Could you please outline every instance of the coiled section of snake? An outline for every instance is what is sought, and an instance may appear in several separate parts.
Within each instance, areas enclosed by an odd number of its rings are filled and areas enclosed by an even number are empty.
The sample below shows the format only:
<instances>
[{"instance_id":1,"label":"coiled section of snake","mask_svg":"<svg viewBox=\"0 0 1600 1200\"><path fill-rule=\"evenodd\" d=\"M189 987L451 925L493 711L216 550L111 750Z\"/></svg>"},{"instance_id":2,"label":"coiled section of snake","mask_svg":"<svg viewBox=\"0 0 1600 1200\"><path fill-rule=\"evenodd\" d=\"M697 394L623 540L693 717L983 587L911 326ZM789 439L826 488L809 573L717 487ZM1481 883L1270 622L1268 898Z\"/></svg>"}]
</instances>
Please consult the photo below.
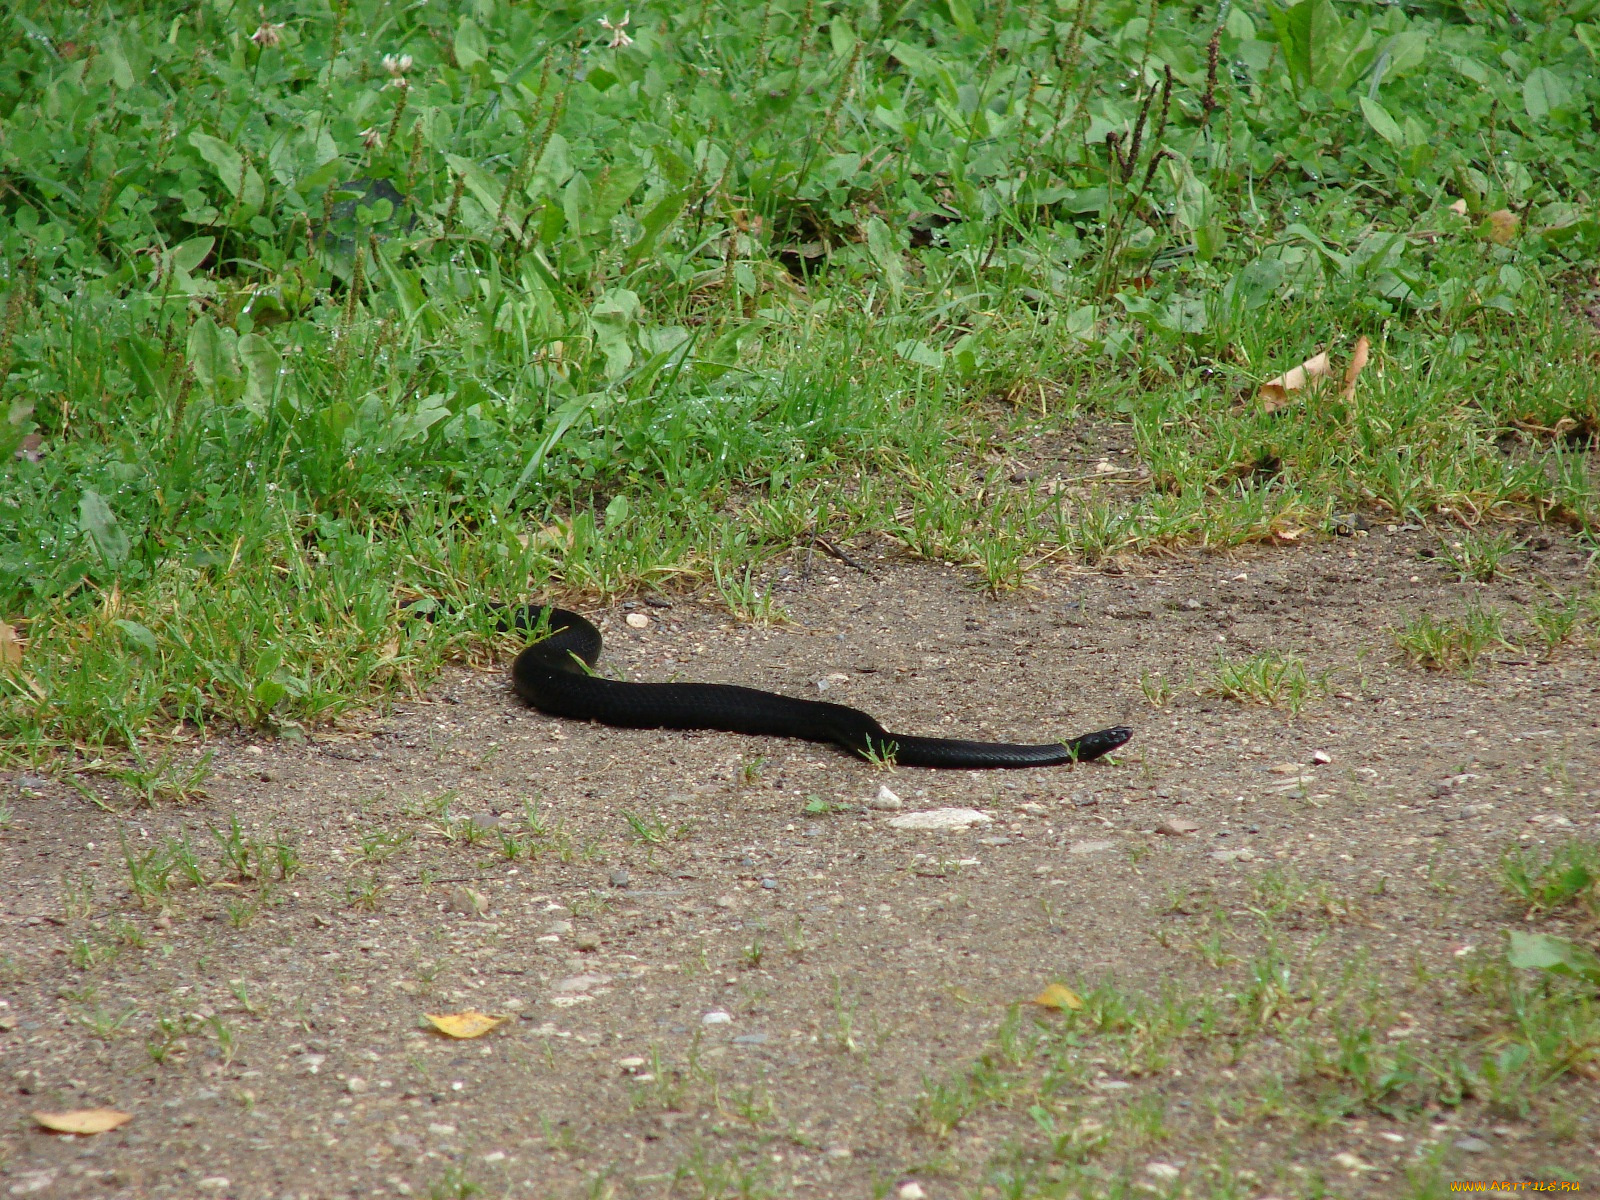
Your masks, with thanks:
<instances>
[{"instance_id":1,"label":"coiled section of snake","mask_svg":"<svg viewBox=\"0 0 1600 1200\"><path fill-rule=\"evenodd\" d=\"M563 609L528 606L511 623L515 628L550 632L520 652L512 667L513 689L528 703L546 714L628 728L706 729L753 735L780 736L835 744L865 759L892 760L896 765L972 769L1037 767L1090 761L1118 748L1132 737L1132 729L1120 725L1056 743L1024 745L909 736L886 731L868 714L844 705L795 698L735 685L692 683L629 683L587 674L600 657L601 633L582 616Z\"/></svg>"}]
</instances>

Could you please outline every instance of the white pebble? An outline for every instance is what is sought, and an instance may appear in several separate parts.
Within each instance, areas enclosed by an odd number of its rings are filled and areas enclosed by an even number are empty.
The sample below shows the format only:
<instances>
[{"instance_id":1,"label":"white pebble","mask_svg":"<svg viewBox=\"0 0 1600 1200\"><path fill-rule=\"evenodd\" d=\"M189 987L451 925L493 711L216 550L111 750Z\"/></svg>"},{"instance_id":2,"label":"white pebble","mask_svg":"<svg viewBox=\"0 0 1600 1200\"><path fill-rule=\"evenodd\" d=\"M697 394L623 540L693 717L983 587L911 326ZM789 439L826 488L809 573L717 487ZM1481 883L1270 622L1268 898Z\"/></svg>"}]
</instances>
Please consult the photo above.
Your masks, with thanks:
<instances>
[{"instance_id":1,"label":"white pebble","mask_svg":"<svg viewBox=\"0 0 1600 1200\"><path fill-rule=\"evenodd\" d=\"M875 799L870 802L870 807L876 810L889 811L895 811L903 808L903 802L900 797L885 785L880 785Z\"/></svg>"},{"instance_id":2,"label":"white pebble","mask_svg":"<svg viewBox=\"0 0 1600 1200\"><path fill-rule=\"evenodd\" d=\"M1178 1167L1168 1163L1156 1161L1147 1164L1144 1169L1145 1173L1164 1181L1168 1181L1178 1178L1181 1173Z\"/></svg>"},{"instance_id":3,"label":"white pebble","mask_svg":"<svg viewBox=\"0 0 1600 1200\"><path fill-rule=\"evenodd\" d=\"M648 627L650 623L650 619L647 615L640 613L630 613L625 618L626 624L635 629L644 629Z\"/></svg>"},{"instance_id":4,"label":"white pebble","mask_svg":"<svg viewBox=\"0 0 1600 1200\"><path fill-rule=\"evenodd\" d=\"M711 1010L702 1017L702 1025L720 1025L732 1023L733 1017L724 1010Z\"/></svg>"},{"instance_id":5,"label":"white pebble","mask_svg":"<svg viewBox=\"0 0 1600 1200\"><path fill-rule=\"evenodd\" d=\"M926 1193L920 1184L914 1181L910 1181L901 1185L896 1192L897 1200L925 1200Z\"/></svg>"},{"instance_id":6,"label":"white pebble","mask_svg":"<svg viewBox=\"0 0 1600 1200\"><path fill-rule=\"evenodd\" d=\"M912 813L890 819L888 823L892 828L910 830L928 830L961 829L976 823L988 823L992 821L991 817L977 810L964 808L945 808L922 812Z\"/></svg>"}]
</instances>

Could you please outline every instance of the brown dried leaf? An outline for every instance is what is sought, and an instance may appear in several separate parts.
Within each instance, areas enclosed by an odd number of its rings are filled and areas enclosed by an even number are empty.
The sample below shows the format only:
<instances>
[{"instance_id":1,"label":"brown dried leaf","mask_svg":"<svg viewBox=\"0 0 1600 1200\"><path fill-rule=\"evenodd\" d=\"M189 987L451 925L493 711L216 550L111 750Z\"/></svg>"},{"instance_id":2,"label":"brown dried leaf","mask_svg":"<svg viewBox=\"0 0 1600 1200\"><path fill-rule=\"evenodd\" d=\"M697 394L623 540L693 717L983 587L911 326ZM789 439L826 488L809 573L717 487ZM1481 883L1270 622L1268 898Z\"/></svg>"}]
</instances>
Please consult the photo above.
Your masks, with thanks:
<instances>
[{"instance_id":1,"label":"brown dried leaf","mask_svg":"<svg viewBox=\"0 0 1600 1200\"><path fill-rule=\"evenodd\" d=\"M130 1114L107 1108L101 1108L55 1113L35 1111L32 1116L41 1127L55 1132L85 1136L99 1134L116 1129L132 1119Z\"/></svg>"},{"instance_id":2,"label":"brown dried leaf","mask_svg":"<svg viewBox=\"0 0 1600 1200\"><path fill-rule=\"evenodd\" d=\"M1051 983L1031 1001L1036 1006L1055 1009L1059 1011L1072 1010L1080 1010L1085 1006L1082 998L1073 990L1060 983Z\"/></svg>"},{"instance_id":3,"label":"brown dried leaf","mask_svg":"<svg viewBox=\"0 0 1600 1200\"><path fill-rule=\"evenodd\" d=\"M1369 339L1364 334L1356 340L1352 355L1345 372L1341 398L1346 401L1352 400L1355 394L1357 378L1369 361L1370 353Z\"/></svg>"},{"instance_id":4,"label":"brown dried leaf","mask_svg":"<svg viewBox=\"0 0 1600 1200\"><path fill-rule=\"evenodd\" d=\"M0 665L16 666L21 663L23 655L23 640L16 628L8 623L0 621Z\"/></svg>"},{"instance_id":5,"label":"brown dried leaf","mask_svg":"<svg viewBox=\"0 0 1600 1200\"><path fill-rule=\"evenodd\" d=\"M505 1023L510 1018L503 1016L492 1016L472 1009L460 1013L448 1014L424 1014L426 1019L440 1032L452 1038L469 1039L480 1037Z\"/></svg>"},{"instance_id":6,"label":"brown dried leaf","mask_svg":"<svg viewBox=\"0 0 1600 1200\"><path fill-rule=\"evenodd\" d=\"M1310 381L1324 379L1331 374L1328 353L1322 351L1281 376L1260 385L1256 396L1264 412L1270 413L1287 404L1291 394L1305 388Z\"/></svg>"},{"instance_id":7,"label":"brown dried leaf","mask_svg":"<svg viewBox=\"0 0 1600 1200\"><path fill-rule=\"evenodd\" d=\"M1505 245L1513 241L1517 234L1519 219L1516 214L1505 208L1489 213L1480 227L1480 232L1483 237L1498 244Z\"/></svg>"},{"instance_id":8,"label":"brown dried leaf","mask_svg":"<svg viewBox=\"0 0 1600 1200\"><path fill-rule=\"evenodd\" d=\"M1463 218L1467 213L1467 202L1463 199L1457 199L1448 206L1448 210Z\"/></svg>"},{"instance_id":9,"label":"brown dried leaf","mask_svg":"<svg viewBox=\"0 0 1600 1200\"><path fill-rule=\"evenodd\" d=\"M1156 826L1155 832L1167 836L1184 836L1199 830L1199 824L1185 818L1174 817L1166 820Z\"/></svg>"}]
</instances>

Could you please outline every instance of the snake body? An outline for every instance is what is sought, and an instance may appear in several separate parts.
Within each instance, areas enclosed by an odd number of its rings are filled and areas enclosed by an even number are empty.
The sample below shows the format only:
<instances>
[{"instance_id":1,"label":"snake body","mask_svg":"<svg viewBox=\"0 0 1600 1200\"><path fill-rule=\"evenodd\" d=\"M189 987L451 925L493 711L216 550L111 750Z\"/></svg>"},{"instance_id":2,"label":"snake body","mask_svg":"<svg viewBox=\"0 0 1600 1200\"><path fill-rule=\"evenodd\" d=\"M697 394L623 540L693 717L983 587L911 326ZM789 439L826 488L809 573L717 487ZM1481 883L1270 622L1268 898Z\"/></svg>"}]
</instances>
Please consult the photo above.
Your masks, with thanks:
<instances>
[{"instance_id":1,"label":"snake body","mask_svg":"<svg viewBox=\"0 0 1600 1200\"><path fill-rule=\"evenodd\" d=\"M512 669L513 688L522 699L546 714L628 728L708 729L751 735L781 736L834 744L865 759L891 759L898 765L944 768L1012 768L1045 766L1090 761L1118 748L1132 737L1132 729L1119 725L1058 743L1021 745L911 736L889 732L865 712L835 703L799 699L736 685L696 683L637 683L617 681L590 674L583 668L595 666L603 644L600 632L581 615L562 609L530 606L518 612L515 628L548 628L549 635L528 645L515 659Z\"/></svg>"}]
</instances>

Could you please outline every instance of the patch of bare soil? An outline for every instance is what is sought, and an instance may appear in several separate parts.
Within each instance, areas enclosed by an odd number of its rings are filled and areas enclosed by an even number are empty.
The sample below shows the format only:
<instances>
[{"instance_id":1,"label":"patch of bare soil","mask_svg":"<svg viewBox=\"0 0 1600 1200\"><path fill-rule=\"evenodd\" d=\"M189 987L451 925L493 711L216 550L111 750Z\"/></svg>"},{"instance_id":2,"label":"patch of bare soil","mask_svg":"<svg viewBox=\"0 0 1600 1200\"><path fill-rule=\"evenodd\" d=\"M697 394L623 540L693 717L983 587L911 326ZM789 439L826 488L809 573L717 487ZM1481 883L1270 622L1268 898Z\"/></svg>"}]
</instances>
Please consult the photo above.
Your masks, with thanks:
<instances>
[{"instance_id":1,"label":"patch of bare soil","mask_svg":"<svg viewBox=\"0 0 1600 1200\"><path fill-rule=\"evenodd\" d=\"M1432 1179L1598 1179L1600 1083L1582 1070L1497 1097L1424 1080L1408 1091L1361 1075L1360 1062L1480 1060L1496 1018L1463 969L1503 960L1504 930L1525 927L1495 877L1506 847L1600 837L1600 677L1592 648L1493 650L1470 678L1403 665L1385 628L1415 611L1533 602L1540 579L1568 592L1584 585L1582 554L1562 543L1513 556L1514 576L1488 585L1456 583L1417 552L1440 545L1433 531L1382 529L1310 545L1128 563L1120 573L1058 573L999 601L974 592L960 573L849 548L867 570L800 556L773 575L789 627L745 628L689 599L599 612L610 670L627 678L729 681L846 702L903 731L1034 742L1127 722L1137 734L1116 762L1018 772L880 771L824 746L735 735L613 730L544 718L514 701L503 670L454 673L431 694L357 730L301 743L221 738L205 797L140 808L98 779L102 808L57 777L12 780L0 850L0 1193L49 1197L638 1196L1044 1196L1085 1166L1155 1194L1392 1196ZM1300 712L1201 693L1220 663L1265 651L1300 657L1312 683ZM103 1106L132 1114L120 1130L82 1139L40 1131L29 1114ZM453 1041L423 1026L423 1016L469 1008L512 1018L481 1039ZM891 817L958 806L991 819L953 832L899 831ZM1071 984L1098 1018L1017 1006L1054 980ZM884 784L904 800L901 813L870 806ZM1579 917L1542 927L1592 938Z\"/></svg>"}]
</instances>

